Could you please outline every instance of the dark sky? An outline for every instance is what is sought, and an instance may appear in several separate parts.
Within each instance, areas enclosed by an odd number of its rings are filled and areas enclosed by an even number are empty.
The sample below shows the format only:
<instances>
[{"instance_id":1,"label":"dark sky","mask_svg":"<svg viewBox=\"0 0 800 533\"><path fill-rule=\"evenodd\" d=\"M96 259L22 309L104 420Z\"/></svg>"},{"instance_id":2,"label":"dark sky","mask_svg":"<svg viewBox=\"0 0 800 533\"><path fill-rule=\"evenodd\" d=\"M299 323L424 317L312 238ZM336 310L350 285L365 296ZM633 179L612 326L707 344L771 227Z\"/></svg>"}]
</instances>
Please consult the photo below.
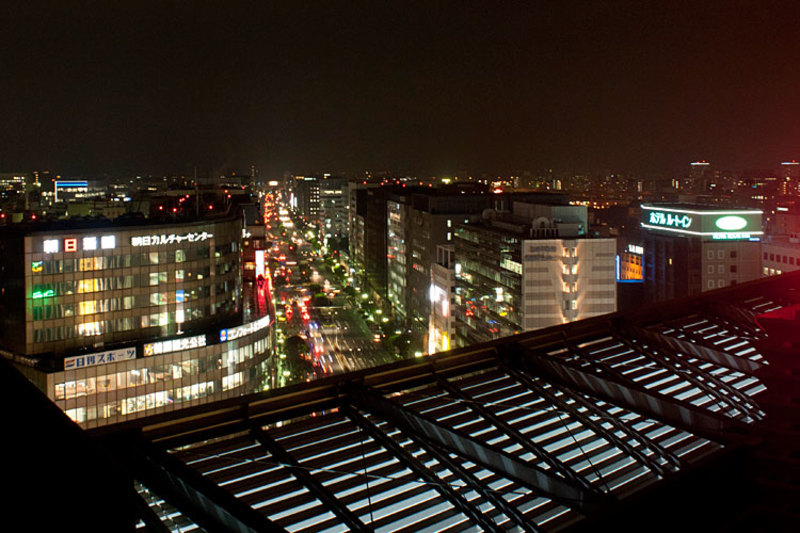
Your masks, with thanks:
<instances>
[{"instance_id":1,"label":"dark sky","mask_svg":"<svg viewBox=\"0 0 800 533\"><path fill-rule=\"evenodd\" d=\"M257 165L269 177L285 172L389 170L427 174L464 172L505 174L543 168L595 171L682 172L691 160L704 157L722 168L769 168L800 153L800 2L738 1L487 1L482 2L338 1L325 2L75 1L42 2L15 0L0 3L0 172L49 168L70 175L104 173L191 173L194 164L202 174Z\"/></svg>"}]
</instances>

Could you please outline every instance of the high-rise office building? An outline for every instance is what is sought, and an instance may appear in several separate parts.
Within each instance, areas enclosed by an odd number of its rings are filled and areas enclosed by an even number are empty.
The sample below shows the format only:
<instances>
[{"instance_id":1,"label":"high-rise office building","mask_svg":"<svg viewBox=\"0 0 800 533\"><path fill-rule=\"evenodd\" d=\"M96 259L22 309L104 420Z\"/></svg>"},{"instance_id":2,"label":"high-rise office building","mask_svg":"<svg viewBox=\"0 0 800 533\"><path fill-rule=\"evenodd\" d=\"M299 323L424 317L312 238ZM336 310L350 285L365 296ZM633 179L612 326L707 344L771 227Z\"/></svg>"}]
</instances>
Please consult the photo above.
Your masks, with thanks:
<instances>
[{"instance_id":1,"label":"high-rise office building","mask_svg":"<svg viewBox=\"0 0 800 533\"><path fill-rule=\"evenodd\" d=\"M257 390L266 373L266 358L270 350L269 317L244 316L241 304L242 285L241 248L243 223L239 215L219 219L160 223L137 219L132 223L73 221L6 226L0 230L0 253L4 259L0 268L0 347L3 355L14 363L72 418L88 427L106 424Z\"/></svg>"}]
</instances>

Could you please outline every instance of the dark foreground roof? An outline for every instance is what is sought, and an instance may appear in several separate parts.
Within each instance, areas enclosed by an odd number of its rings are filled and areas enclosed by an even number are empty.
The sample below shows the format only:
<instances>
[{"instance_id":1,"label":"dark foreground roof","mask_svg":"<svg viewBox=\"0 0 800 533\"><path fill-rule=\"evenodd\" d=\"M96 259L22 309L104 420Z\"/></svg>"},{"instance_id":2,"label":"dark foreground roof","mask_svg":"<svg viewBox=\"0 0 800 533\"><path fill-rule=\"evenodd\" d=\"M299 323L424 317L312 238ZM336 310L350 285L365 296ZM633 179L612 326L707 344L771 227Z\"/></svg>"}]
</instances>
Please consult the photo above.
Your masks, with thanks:
<instances>
[{"instance_id":1,"label":"dark foreground roof","mask_svg":"<svg viewBox=\"0 0 800 533\"><path fill-rule=\"evenodd\" d=\"M797 522L798 471L797 372L800 347L791 327L793 305L800 303L800 274L790 274L670 303L635 314L600 317L425 358L337 376L272 392L242 397L83 433L34 393L25 393L38 420L30 432L30 416L11 417L10 435L21 435L12 451L29 471L24 479L6 479L33 491L34 509L67 509L58 522L76 520L81 529L140 529L194 531L409 531L659 530L678 527L707 530L787 530ZM22 496L9 509L43 522L49 515L28 514L31 501Z\"/></svg>"}]
</instances>

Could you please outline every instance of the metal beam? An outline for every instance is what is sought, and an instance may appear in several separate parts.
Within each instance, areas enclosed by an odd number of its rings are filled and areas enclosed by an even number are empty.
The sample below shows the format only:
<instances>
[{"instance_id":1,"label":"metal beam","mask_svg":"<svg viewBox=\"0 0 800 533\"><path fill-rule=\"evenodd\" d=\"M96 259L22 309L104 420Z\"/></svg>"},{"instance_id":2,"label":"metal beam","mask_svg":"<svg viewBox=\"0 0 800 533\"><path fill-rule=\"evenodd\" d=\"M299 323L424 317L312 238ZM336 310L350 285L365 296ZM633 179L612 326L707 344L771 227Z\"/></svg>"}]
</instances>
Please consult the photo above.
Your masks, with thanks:
<instances>
[{"instance_id":1,"label":"metal beam","mask_svg":"<svg viewBox=\"0 0 800 533\"><path fill-rule=\"evenodd\" d=\"M305 468L282 446L264 431L260 428L251 428L251 436L255 439L281 463L287 467L299 481L348 527L352 531L372 531L368 527Z\"/></svg>"},{"instance_id":2,"label":"metal beam","mask_svg":"<svg viewBox=\"0 0 800 533\"><path fill-rule=\"evenodd\" d=\"M341 410L347 416L357 425L391 454L398 458L408 469L431 486L458 510L467 517L482 530L498 532L505 531L456 491L442 482L438 477L392 439L368 420L352 406L344 403Z\"/></svg>"},{"instance_id":3,"label":"metal beam","mask_svg":"<svg viewBox=\"0 0 800 533\"><path fill-rule=\"evenodd\" d=\"M737 357L701 344L702 340L694 333L680 328L683 333L697 340L696 343L687 341L638 327L630 327L629 332L631 337L644 339L654 344L665 345L678 352L686 353L698 359L713 363L734 370L751 375L762 368L764 364L742 357Z\"/></svg>"},{"instance_id":4,"label":"metal beam","mask_svg":"<svg viewBox=\"0 0 800 533\"><path fill-rule=\"evenodd\" d=\"M609 431L576 408L538 384L527 376L515 370L505 367L506 372L525 386L541 395L549 401L579 420L585 425L659 475L666 476L670 474L665 468L617 436L613 431ZM637 440L644 446L650 449L668 463L672 464L676 471L683 466L678 458L644 435L637 433L616 418L604 412L591 402L583 398L579 392L567 389L571 391L573 400L604 420L608 421L612 426L626 434L629 438Z\"/></svg>"},{"instance_id":5,"label":"metal beam","mask_svg":"<svg viewBox=\"0 0 800 533\"><path fill-rule=\"evenodd\" d=\"M353 398L364 410L374 413L386 419L409 435L413 435L420 439L426 439L473 462L571 508L575 508L586 514L597 511L615 500L612 496L594 492L572 482L556 476L549 472L520 460L504 451L498 450L477 441L465 433L449 428L423 415L415 413L369 389L363 389L355 393Z\"/></svg>"},{"instance_id":6,"label":"metal beam","mask_svg":"<svg viewBox=\"0 0 800 533\"><path fill-rule=\"evenodd\" d=\"M758 408L750 397L727 384L710 373L701 371L694 364L682 357L668 346L660 345L656 339L651 342L657 346L645 347L620 336L615 337L633 350L644 355L651 360L662 365L678 374L710 396L716 398L718 402L729 405L731 410L738 410L754 420L759 420L763 418L761 413L755 412ZM723 395L720 390L726 392L728 396ZM739 401L734 403L733 398ZM685 370L678 367L683 366ZM658 348L658 352L653 350ZM712 383L716 388L712 387Z\"/></svg>"},{"instance_id":7,"label":"metal beam","mask_svg":"<svg viewBox=\"0 0 800 533\"><path fill-rule=\"evenodd\" d=\"M524 531L533 532L538 531L531 524L529 519L516 507L511 504L494 490L487 488L483 481L478 478L464 467L447 452L440 449L426 440L422 439L416 442L430 455L445 466L460 478L465 481L467 487L472 489L479 493L482 497L492 504Z\"/></svg>"},{"instance_id":8,"label":"metal beam","mask_svg":"<svg viewBox=\"0 0 800 533\"><path fill-rule=\"evenodd\" d=\"M523 435L508 423L472 398L465 392L457 387L452 383L443 378L437 383L453 397L462 401L472 409L475 413L495 426L509 436L526 451L542 460L555 471L560 473L567 479L592 491L599 491L584 478L579 476L566 465L560 462L543 448Z\"/></svg>"},{"instance_id":9,"label":"metal beam","mask_svg":"<svg viewBox=\"0 0 800 533\"><path fill-rule=\"evenodd\" d=\"M588 391L597 396L669 424L717 442L729 442L736 439L732 431L738 428L735 421L695 407L678 403L671 397L644 389L634 387L617 376L607 372L601 372L599 367L591 367L592 372L578 368L544 357L539 356L525 359L522 363L526 365L538 375L545 375L578 390Z\"/></svg>"},{"instance_id":10,"label":"metal beam","mask_svg":"<svg viewBox=\"0 0 800 533\"><path fill-rule=\"evenodd\" d=\"M169 528L164 524L159 516L155 512L143 499L139 498L136 504L137 515L145 524L146 531L154 533L169 533Z\"/></svg>"},{"instance_id":11,"label":"metal beam","mask_svg":"<svg viewBox=\"0 0 800 533\"><path fill-rule=\"evenodd\" d=\"M190 468L181 461L150 443L143 440L135 446L138 452L136 470L136 474L143 484L193 520L199 526L209 532L227 532L246 533L269 532L285 532L284 529L228 492Z\"/></svg>"},{"instance_id":12,"label":"metal beam","mask_svg":"<svg viewBox=\"0 0 800 533\"><path fill-rule=\"evenodd\" d=\"M701 313L709 314L714 317L710 322L719 324L720 318L727 322L733 328L746 331L751 335L755 337L762 337L763 335L759 330L754 321L755 314L751 311L729 303L711 303L707 301Z\"/></svg>"}]
</instances>

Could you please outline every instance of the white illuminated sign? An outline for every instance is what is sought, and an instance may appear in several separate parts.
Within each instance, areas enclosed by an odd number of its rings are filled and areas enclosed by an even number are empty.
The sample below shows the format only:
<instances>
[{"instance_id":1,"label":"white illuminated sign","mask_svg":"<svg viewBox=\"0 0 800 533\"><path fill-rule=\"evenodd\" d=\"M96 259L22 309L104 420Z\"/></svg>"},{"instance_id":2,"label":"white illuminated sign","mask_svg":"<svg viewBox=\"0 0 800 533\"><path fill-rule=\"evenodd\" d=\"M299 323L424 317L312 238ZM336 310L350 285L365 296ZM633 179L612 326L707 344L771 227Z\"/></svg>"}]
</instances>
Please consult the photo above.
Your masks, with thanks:
<instances>
[{"instance_id":1,"label":"white illuminated sign","mask_svg":"<svg viewBox=\"0 0 800 533\"><path fill-rule=\"evenodd\" d=\"M691 226L692 218L685 214L680 216L670 213L654 211L649 214L649 223L654 225L682 228L687 228Z\"/></svg>"},{"instance_id":2,"label":"white illuminated sign","mask_svg":"<svg viewBox=\"0 0 800 533\"><path fill-rule=\"evenodd\" d=\"M741 216L731 215L727 215L719 218L715 220L715 226L722 230L729 231L735 231L740 230L746 226L747 226L747 220Z\"/></svg>"},{"instance_id":3,"label":"white illuminated sign","mask_svg":"<svg viewBox=\"0 0 800 533\"><path fill-rule=\"evenodd\" d=\"M43 249L44 253L57 253L59 250L59 240L55 239L43 240Z\"/></svg>"},{"instance_id":4,"label":"white illuminated sign","mask_svg":"<svg viewBox=\"0 0 800 533\"><path fill-rule=\"evenodd\" d=\"M78 252L78 242L81 242L81 249L85 251L94 251L98 249L98 237L94 236L79 238L67 238L63 239L64 243L63 252ZM60 239L47 239L43 241L43 253L58 253L60 248ZM100 237L99 244L102 249L114 249L116 246L116 238L113 234Z\"/></svg>"},{"instance_id":5,"label":"white illuminated sign","mask_svg":"<svg viewBox=\"0 0 800 533\"><path fill-rule=\"evenodd\" d=\"M182 338L145 344L144 347L144 355L149 356L158 355L178 351L202 347L206 346L206 338L204 334L199 336Z\"/></svg>"},{"instance_id":6,"label":"white illuminated sign","mask_svg":"<svg viewBox=\"0 0 800 533\"><path fill-rule=\"evenodd\" d=\"M644 254L644 250L642 246L635 245L629 244L627 248L629 252L635 254L642 255Z\"/></svg>"},{"instance_id":7,"label":"white illuminated sign","mask_svg":"<svg viewBox=\"0 0 800 533\"><path fill-rule=\"evenodd\" d=\"M130 347L121 349L83 355L70 357L64 359L64 368L67 370L111 363L119 361L136 359L136 347Z\"/></svg>"},{"instance_id":8,"label":"white illuminated sign","mask_svg":"<svg viewBox=\"0 0 800 533\"><path fill-rule=\"evenodd\" d=\"M201 242L213 238L213 233L203 232L193 232L182 235L172 234L150 235L131 237L131 246L135 247L161 245L188 242Z\"/></svg>"},{"instance_id":9,"label":"white illuminated sign","mask_svg":"<svg viewBox=\"0 0 800 533\"><path fill-rule=\"evenodd\" d=\"M257 279L259 275L263 277L266 275L265 250L255 250L255 265L256 263L255 271L255 275Z\"/></svg>"},{"instance_id":10,"label":"white illuminated sign","mask_svg":"<svg viewBox=\"0 0 800 533\"><path fill-rule=\"evenodd\" d=\"M726 232L722 233L713 233L710 237L714 240L742 240L751 238L751 233L743 233Z\"/></svg>"},{"instance_id":11,"label":"white illuminated sign","mask_svg":"<svg viewBox=\"0 0 800 533\"><path fill-rule=\"evenodd\" d=\"M233 328L224 329L220 330L220 341L223 342L230 341L256 332L270 325L270 316L268 315L259 320Z\"/></svg>"}]
</instances>

